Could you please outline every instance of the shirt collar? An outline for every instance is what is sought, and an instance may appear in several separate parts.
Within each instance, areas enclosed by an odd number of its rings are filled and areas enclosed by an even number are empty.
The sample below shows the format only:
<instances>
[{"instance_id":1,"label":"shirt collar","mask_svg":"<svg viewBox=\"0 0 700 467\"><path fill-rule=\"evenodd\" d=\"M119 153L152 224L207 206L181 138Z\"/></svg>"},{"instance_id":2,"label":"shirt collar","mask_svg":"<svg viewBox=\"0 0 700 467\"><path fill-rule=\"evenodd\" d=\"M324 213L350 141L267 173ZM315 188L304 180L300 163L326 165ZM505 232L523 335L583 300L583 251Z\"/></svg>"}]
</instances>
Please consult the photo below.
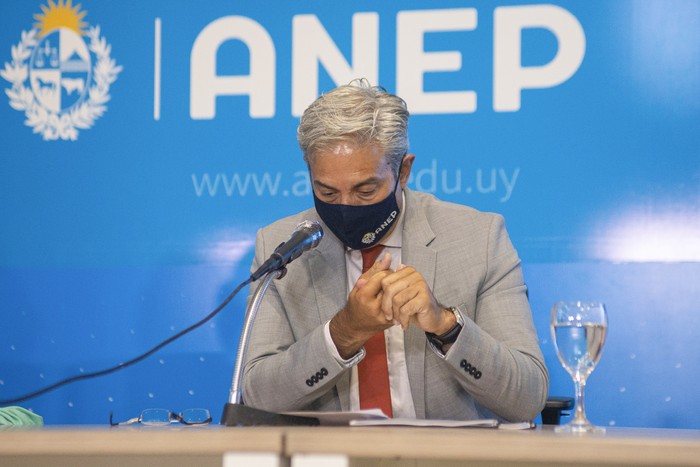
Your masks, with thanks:
<instances>
[{"instance_id":1,"label":"shirt collar","mask_svg":"<svg viewBox=\"0 0 700 467\"><path fill-rule=\"evenodd\" d=\"M406 204L405 199L405 192L403 189L402 192L401 205L399 217L397 221L395 226L389 236L382 240L380 243L388 247L396 247L401 248L402 244L402 236L404 221L404 209Z\"/></svg>"}]
</instances>

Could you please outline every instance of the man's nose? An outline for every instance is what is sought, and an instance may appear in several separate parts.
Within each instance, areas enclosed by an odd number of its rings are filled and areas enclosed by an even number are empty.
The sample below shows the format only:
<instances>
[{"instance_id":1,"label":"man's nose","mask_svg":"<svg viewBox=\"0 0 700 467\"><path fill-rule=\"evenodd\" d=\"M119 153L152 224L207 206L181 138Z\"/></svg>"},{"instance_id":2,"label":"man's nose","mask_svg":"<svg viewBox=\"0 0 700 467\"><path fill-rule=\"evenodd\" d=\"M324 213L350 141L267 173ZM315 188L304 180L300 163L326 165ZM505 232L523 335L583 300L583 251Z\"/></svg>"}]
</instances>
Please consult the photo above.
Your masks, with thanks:
<instances>
[{"instance_id":1,"label":"man's nose","mask_svg":"<svg viewBox=\"0 0 700 467\"><path fill-rule=\"evenodd\" d=\"M341 193L340 195L339 202L340 204L349 205L353 205L357 204L357 200L353 197L351 193Z\"/></svg>"}]
</instances>

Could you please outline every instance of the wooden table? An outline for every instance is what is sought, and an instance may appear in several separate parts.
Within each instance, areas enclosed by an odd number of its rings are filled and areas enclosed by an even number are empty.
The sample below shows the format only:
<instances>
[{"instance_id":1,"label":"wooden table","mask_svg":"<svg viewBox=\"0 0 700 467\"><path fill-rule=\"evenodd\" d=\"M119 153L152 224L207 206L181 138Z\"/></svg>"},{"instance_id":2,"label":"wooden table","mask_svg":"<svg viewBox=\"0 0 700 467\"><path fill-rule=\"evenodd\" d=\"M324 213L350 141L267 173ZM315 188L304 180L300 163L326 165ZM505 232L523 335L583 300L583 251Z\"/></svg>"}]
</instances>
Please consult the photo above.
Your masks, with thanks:
<instances>
[{"instance_id":1,"label":"wooden table","mask_svg":"<svg viewBox=\"0 0 700 467\"><path fill-rule=\"evenodd\" d=\"M167 427L148 427L136 426L122 427L96 426L50 426L39 429L0 431L0 466L50 466L54 467L92 466L165 467L188 466L206 467L212 466L253 464L257 467L278 467L283 456L283 429L271 427L237 429L216 425L196 426L172 425Z\"/></svg>"},{"instance_id":2,"label":"wooden table","mask_svg":"<svg viewBox=\"0 0 700 467\"><path fill-rule=\"evenodd\" d=\"M543 429L516 431L488 429L447 429L392 427L374 428L370 427L346 428L298 428L287 432L285 439L286 454L294 459L302 457L311 461L315 455L333 454L337 456L325 458L325 467L362 466L379 465L383 467L398 466L428 466L453 467L466 465L487 466L540 466L544 465L609 466L700 466L700 430L637 429L608 428L605 435L586 436L555 433L550 426ZM343 459L351 459L351 464L344 463Z\"/></svg>"},{"instance_id":3,"label":"wooden table","mask_svg":"<svg viewBox=\"0 0 700 467\"><path fill-rule=\"evenodd\" d=\"M190 427L174 425L167 428L86 426L52 426L34 430L0 430L0 466L127 466L131 467L192 465L201 466L225 466L284 467L291 463L292 467L319 466L327 467L370 466L426 466L454 467L463 465L490 466L507 465L533 466L537 465L618 466L700 466L700 430L676 430L609 428L603 436L578 436L558 434L547 428L521 431L465 428L339 427L230 428L213 425L205 427Z\"/></svg>"}]
</instances>

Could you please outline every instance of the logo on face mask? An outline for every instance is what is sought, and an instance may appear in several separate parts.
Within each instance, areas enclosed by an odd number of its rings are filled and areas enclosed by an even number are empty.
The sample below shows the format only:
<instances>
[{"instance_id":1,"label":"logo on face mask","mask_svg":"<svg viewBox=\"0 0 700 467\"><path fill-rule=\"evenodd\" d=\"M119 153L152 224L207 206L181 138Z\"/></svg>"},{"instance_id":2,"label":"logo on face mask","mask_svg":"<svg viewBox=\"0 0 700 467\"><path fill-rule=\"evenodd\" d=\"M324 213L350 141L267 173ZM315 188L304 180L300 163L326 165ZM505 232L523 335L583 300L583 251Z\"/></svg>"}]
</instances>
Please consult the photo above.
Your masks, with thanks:
<instances>
[{"instance_id":1,"label":"logo on face mask","mask_svg":"<svg viewBox=\"0 0 700 467\"><path fill-rule=\"evenodd\" d=\"M369 232L365 234L361 240L363 244L372 244L375 240L376 236L380 234L383 230L390 226L396 217L398 213L395 209L384 222L373 232Z\"/></svg>"}]
</instances>

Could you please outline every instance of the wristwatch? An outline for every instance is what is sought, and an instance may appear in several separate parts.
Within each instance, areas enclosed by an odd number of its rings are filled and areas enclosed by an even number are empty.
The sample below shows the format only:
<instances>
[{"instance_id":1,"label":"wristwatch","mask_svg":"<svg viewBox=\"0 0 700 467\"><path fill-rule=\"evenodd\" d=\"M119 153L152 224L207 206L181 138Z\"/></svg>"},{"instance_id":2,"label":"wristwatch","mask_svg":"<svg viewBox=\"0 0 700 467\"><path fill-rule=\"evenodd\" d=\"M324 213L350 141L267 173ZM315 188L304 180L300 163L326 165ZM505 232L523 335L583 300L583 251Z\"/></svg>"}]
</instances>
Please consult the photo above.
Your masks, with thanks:
<instances>
[{"instance_id":1,"label":"wristwatch","mask_svg":"<svg viewBox=\"0 0 700 467\"><path fill-rule=\"evenodd\" d=\"M428 340L436 349L441 350L444 345L454 343L459 335L464 325L464 321L459 311L454 307L446 308L455 315L456 321L455 325L450 330L443 334L439 335L428 332L425 333Z\"/></svg>"}]
</instances>

